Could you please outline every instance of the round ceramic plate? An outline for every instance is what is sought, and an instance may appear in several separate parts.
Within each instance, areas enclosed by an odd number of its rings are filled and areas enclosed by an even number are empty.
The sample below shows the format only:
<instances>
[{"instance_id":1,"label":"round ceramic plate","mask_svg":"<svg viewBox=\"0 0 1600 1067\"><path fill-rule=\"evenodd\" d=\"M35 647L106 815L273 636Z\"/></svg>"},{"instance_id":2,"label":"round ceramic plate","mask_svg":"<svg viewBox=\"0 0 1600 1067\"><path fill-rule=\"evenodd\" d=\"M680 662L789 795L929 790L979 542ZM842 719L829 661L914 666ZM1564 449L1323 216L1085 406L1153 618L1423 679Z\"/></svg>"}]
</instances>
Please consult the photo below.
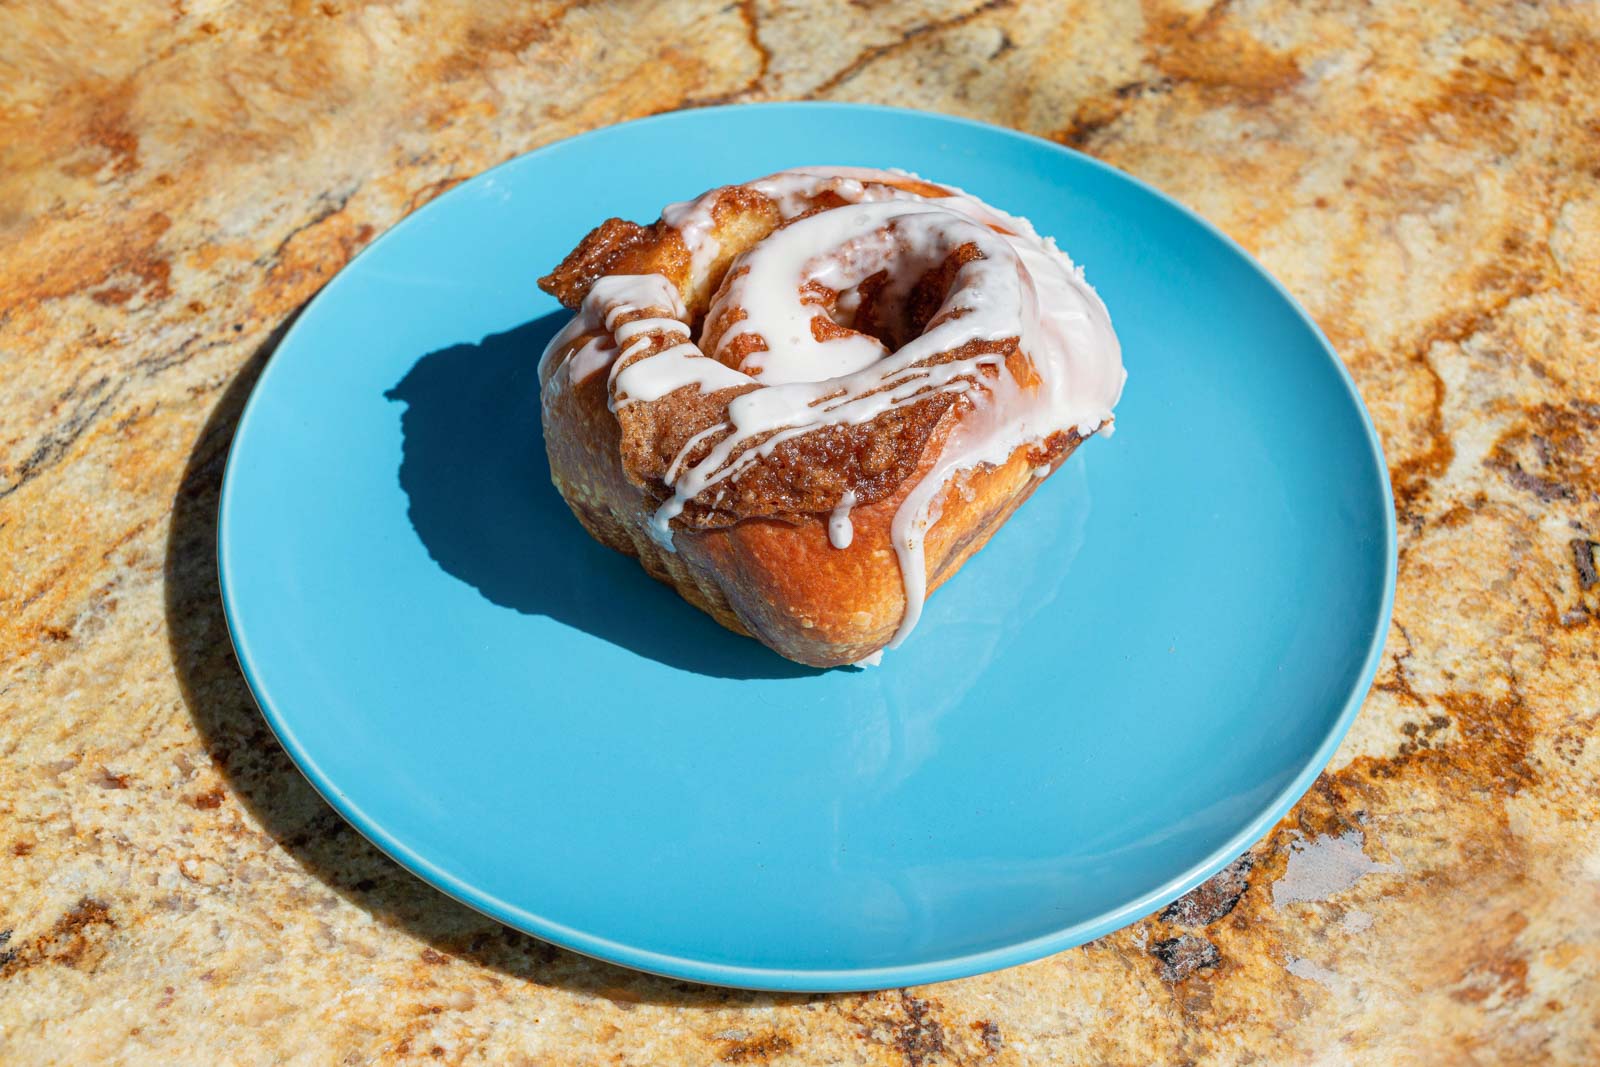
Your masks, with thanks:
<instances>
[{"instance_id":1,"label":"round ceramic plate","mask_svg":"<svg viewBox=\"0 0 1600 1067\"><path fill-rule=\"evenodd\" d=\"M314 299L267 365L239 426L227 471L219 527L222 588L239 661L276 735L326 800L396 860L442 890L510 925L584 953L683 979L771 989L857 990L947 979L1026 961L1106 934L1189 890L1259 838L1310 785L1352 720L1375 670L1392 602L1395 542L1381 447L1349 376L1316 327L1276 282L1217 230L1147 186L1091 159L1015 132L935 115L855 106L771 104L676 113L593 132L513 160L449 192L373 243ZM536 358L567 314L533 284L592 226L611 215L650 221L669 200L810 162L897 167L961 186L1056 237L1102 294L1120 334L1130 375L1113 439L1091 439L930 603L917 631L877 669L807 670L727 631L585 534L551 487L541 438Z\"/></svg>"}]
</instances>

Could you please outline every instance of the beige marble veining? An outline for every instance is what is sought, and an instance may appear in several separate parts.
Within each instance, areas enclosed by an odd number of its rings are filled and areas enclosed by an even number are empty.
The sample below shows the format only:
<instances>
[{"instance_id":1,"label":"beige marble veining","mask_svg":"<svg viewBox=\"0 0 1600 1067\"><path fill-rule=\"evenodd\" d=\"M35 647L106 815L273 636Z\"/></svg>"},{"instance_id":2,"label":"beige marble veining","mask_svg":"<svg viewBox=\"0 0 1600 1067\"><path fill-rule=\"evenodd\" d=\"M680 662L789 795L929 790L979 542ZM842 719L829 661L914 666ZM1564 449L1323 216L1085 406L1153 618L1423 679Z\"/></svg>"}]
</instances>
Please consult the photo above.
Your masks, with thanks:
<instances>
[{"instance_id":1,"label":"beige marble veining","mask_svg":"<svg viewBox=\"0 0 1600 1067\"><path fill-rule=\"evenodd\" d=\"M1178 2L734 3L209 2L85 5L26 0L0 7L0 1055L5 1063L1027 1064L1032 1063L1587 1063L1600 1059L1600 129L1600 10L1591 3ZM425 887L380 856L313 794L266 732L232 661L217 599L212 542L220 468L242 400L292 314L355 252L409 211L491 164L581 129L677 107L800 96L875 101L969 115L1035 132L1109 160L1194 206L1251 249L1304 301L1341 351L1380 426L1396 489L1402 544L1395 620L1376 687L1327 774L1245 861L1177 907L1085 947L989 976L884 994L802 998L695 988L595 963L502 928Z\"/></svg>"}]
</instances>

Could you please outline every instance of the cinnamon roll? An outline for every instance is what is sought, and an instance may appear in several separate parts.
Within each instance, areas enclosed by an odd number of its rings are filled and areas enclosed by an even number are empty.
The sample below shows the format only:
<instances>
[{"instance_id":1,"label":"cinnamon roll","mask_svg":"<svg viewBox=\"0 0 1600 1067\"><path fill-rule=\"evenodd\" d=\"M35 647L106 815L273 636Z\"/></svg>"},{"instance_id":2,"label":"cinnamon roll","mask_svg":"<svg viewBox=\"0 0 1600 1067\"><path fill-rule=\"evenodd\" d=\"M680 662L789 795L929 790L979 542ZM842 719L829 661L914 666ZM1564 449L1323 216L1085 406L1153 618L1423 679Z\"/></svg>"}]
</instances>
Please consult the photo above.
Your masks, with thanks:
<instances>
[{"instance_id":1,"label":"cinnamon roll","mask_svg":"<svg viewBox=\"0 0 1600 1067\"><path fill-rule=\"evenodd\" d=\"M928 593L950 578L1084 438L1108 434L1126 375L1106 308L1070 260L1029 224L956 189L898 172L820 166L783 172L668 206L651 226L611 218L590 233L539 285L577 313L547 346L539 365L545 438L554 483L585 528L733 630L755 637L791 660L822 667L867 661L911 634Z\"/></svg>"}]
</instances>

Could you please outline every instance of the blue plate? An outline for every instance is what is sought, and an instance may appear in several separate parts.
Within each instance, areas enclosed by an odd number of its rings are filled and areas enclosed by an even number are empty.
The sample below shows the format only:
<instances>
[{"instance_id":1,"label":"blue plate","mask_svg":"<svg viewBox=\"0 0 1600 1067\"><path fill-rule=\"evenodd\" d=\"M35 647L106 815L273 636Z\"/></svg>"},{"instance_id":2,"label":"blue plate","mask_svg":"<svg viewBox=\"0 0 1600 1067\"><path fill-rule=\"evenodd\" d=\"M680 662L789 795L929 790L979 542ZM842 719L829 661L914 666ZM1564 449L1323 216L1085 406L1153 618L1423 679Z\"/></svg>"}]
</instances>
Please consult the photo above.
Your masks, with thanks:
<instances>
[{"instance_id":1,"label":"blue plate","mask_svg":"<svg viewBox=\"0 0 1600 1067\"><path fill-rule=\"evenodd\" d=\"M681 112L596 131L513 160L451 191L373 243L315 298L266 367L239 426L227 470L219 528L222 588L237 655L268 721L313 785L354 825L417 876L503 922L584 953L677 978L775 990L860 990L949 979L1026 961L1109 933L1194 887L1265 833L1314 780L1352 720L1374 673L1390 614L1396 564L1392 504L1379 443L1350 377L1313 323L1277 283L1225 236L1163 195L1103 164L1029 136L954 118L862 106L789 104ZM591 226L610 215L652 220L664 203L789 166L817 162L901 167L963 187L1059 238L1109 304L1131 374L1113 440L1092 439L930 604L914 636L876 670L810 671L728 632L584 533L551 487L541 441L535 359L566 315L533 285Z\"/></svg>"}]
</instances>

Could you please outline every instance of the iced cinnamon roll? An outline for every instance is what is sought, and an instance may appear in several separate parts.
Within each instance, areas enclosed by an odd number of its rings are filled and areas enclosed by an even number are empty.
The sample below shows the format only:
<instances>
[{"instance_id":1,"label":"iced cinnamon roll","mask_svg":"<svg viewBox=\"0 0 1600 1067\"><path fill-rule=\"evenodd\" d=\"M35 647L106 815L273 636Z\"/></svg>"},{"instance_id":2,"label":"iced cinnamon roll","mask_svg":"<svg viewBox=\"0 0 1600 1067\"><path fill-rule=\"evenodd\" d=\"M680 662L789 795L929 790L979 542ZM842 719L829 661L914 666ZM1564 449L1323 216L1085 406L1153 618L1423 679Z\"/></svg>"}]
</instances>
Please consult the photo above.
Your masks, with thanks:
<instances>
[{"instance_id":1,"label":"iced cinnamon roll","mask_svg":"<svg viewBox=\"0 0 1600 1067\"><path fill-rule=\"evenodd\" d=\"M648 227L612 218L594 230L540 285L578 313L547 347L540 362L544 431L553 480L579 520L601 542L628 554L728 628L754 637L790 659L820 667L865 662L908 639L928 594L952 575L1085 438L1108 434L1126 375L1107 311L1078 268L1031 225L958 190L897 172L821 166L787 171L670 206Z\"/></svg>"}]
</instances>

